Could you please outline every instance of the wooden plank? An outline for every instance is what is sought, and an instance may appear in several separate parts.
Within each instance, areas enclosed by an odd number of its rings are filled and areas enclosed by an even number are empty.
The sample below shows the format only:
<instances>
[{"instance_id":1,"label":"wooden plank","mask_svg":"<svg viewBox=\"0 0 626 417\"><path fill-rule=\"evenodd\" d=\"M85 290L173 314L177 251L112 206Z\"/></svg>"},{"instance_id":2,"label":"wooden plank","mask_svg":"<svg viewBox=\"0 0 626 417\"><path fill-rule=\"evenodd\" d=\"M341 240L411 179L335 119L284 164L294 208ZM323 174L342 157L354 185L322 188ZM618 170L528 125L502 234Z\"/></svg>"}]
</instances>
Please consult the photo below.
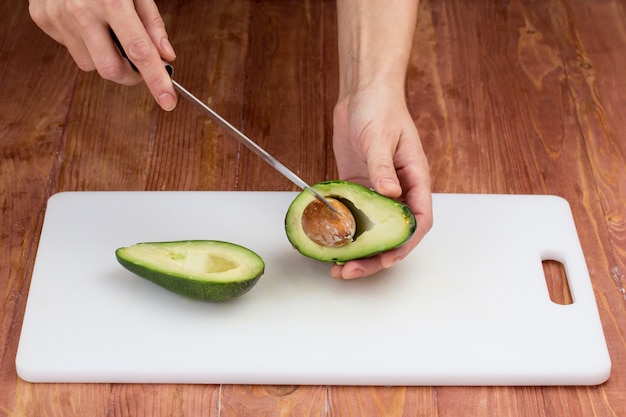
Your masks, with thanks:
<instances>
[{"instance_id":1,"label":"wooden plank","mask_svg":"<svg viewBox=\"0 0 626 417\"><path fill-rule=\"evenodd\" d=\"M153 119L158 110L143 85L128 88L101 80L96 73L80 73L67 119L71 121L67 128L65 154L62 164L59 191L86 190L142 190L145 186L151 148Z\"/></svg>"},{"instance_id":2,"label":"wooden plank","mask_svg":"<svg viewBox=\"0 0 626 417\"><path fill-rule=\"evenodd\" d=\"M419 416L438 416L436 388L430 387L333 387L330 402L330 415L345 416L378 416L382 417Z\"/></svg>"},{"instance_id":3,"label":"wooden plank","mask_svg":"<svg viewBox=\"0 0 626 417\"><path fill-rule=\"evenodd\" d=\"M27 3L10 1L3 2L0 20L0 53L2 69L0 87L3 97L0 103L0 341L0 413L4 414L5 410L19 410L28 405L27 385L18 380L14 363L23 318L24 310L46 199L54 188L63 147L67 108L76 74L73 64L56 44L28 22Z\"/></svg>"},{"instance_id":4,"label":"wooden plank","mask_svg":"<svg viewBox=\"0 0 626 417\"><path fill-rule=\"evenodd\" d=\"M294 386L288 385L284 386L266 385L225 385L223 389L219 416L253 417L277 415L299 417L326 416L327 387L322 386Z\"/></svg>"},{"instance_id":5,"label":"wooden plank","mask_svg":"<svg viewBox=\"0 0 626 417\"><path fill-rule=\"evenodd\" d=\"M251 12L250 33L250 43L246 65L246 84L243 126L248 135L303 179L311 184L325 179L319 173L327 173L325 153L326 149L323 114L324 96L323 64L321 8L308 3L290 3L271 1L255 2ZM243 170L238 189L296 190L296 187L276 173L264 163L260 163L257 157L247 151L242 153Z\"/></svg>"},{"instance_id":6,"label":"wooden plank","mask_svg":"<svg viewBox=\"0 0 626 417\"><path fill-rule=\"evenodd\" d=\"M626 106L626 98L620 92L626 88L626 81L623 76L623 69L626 64L626 54L615 53L615 51L624 51L626 47L626 29L623 24L626 16L626 8L621 1L600 1L592 7L586 2L574 2L566 17L577 22L578 34L575 40L580 47L567 49L567 61L570 65L572 74L571 94L576 100L576 108L582 132L585 136L585 152L593 163L591 168L600 198L603 216L613 251L609 266L615 285L614 292L626 301L626 293L624 289L623 276L626 266L626 204L626 182L623 177L623 170L626 165L626 143L623 139L626 134L626 127L623 122L623 110ZM566 27L570 26L563 18L561 22Z\"/></svg>"},{"instance_id":7,"label":"wooden plank","mask_svg":"<svg viewBox=\"0 0 626 417\"><path fill-rule=\"evenodd\" d=\"M590 169L594 177L593 185L599 196L599 206L587 206L587 201L583 199L589 216L580 223L592 223L594 227L592 237L598 236L602 237L602 245L592 241L586 247L594 248L590 258L598 261L589 265L609 347L613 368L612 376L604 386L589 389L586 393L592 398L593 415L617 415L626 414L626 402L623 394L625 381L621 371L626 367L626 295L624 275L626 270L626 176L626 143L623 138L626 134L626 127L623 122L623 112L626 107L624 92L626 85L623 75L623 69L626 64L626 28L625 24L626 7L622 1L603 0L592 4L584 2L572 2L566 16L560 23L565 27L570 27L569 21L576 21L577 32L571 36L579 49L567 49L567 60L573 74L571 92L577 103L577 112L585 139L585 153L591 161Z\"/></svg>"},{"instance_id":8,"label":"wooden plank","mask_svg":"<svg viewBox=\"0 0 626 417\"><path fill-rule=\"evenodd\" d=\"M113 384L106 415L111 417L176 415L187 416L219 416L220 389L220 385L184 385L162 384Z\"/></svg>"},{"instance_id":9,"label":"wooden plank","mask_svg":"<svg viewBox=\"0 0 626 417\"><path fill-rule=\"evenodd\" d=\"M248 49L249 2L220 1L209 2L181 2L177 4L165 3L162 11L168 20L169 33L177 53L174 76L186 88L237 127L241 128L242 113L246 98L244 89L246 56ZM180 98L179 107L169 114L160 112L155 129L154 154L148 181L148 190L236 190L240 179L242 167L240 145L192 105Z\"/></svg>"}]
</instances>

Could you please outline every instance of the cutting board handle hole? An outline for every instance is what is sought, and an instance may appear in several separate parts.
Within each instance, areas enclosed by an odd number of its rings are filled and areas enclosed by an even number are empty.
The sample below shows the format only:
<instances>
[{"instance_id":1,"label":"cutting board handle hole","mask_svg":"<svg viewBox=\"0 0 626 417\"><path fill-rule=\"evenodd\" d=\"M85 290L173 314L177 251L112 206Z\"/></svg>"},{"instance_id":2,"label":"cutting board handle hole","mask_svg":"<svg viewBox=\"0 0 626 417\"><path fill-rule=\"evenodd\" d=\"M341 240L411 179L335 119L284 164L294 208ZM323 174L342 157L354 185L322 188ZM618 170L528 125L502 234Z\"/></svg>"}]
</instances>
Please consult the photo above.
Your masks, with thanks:
<instances>
[{"instance_id":1,"label":"cutting board handle hole","mask_svg":"<svg viewBox=\"0 0 626 417\"><path fill-rule=\"evenodd\" d=\"M548 259L544 259L542 262L543 269L550 298L552 302L562 305L571 305L573 302L564 265L559 261Z\"/></svg>"}]
</instances>

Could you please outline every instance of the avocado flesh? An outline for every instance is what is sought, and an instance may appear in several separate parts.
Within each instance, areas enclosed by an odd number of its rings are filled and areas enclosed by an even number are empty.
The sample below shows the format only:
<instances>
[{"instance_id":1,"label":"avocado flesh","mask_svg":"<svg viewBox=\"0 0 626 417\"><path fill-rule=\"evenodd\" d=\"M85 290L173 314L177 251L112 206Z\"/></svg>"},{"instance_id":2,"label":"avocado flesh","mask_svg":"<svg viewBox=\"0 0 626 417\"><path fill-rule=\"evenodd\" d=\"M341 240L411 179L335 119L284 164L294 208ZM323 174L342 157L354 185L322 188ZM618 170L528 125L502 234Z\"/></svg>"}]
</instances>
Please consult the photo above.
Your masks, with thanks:
<instances>
[{"instance_id":1,"label":"avocado flesh","mask_svg":"<svg viewBox=\"0 0 626 417\"><path fill-rule=\"evenodd\" d=\"M320 182L312 186L322 196L336 198L349 208L356 220L356 231L353 241L339 247L325 247L314 242L308 238L302 227L301 220L303 211L315 198L312 193L305 190L298 194L291 204L287 212L285 220L285 227L287 236L292 245L303 255L321 261L342 263L350 260L370 257L382 252L401 246L412 236L416 229L416 222L415 217L409 207L402 203L379 194L358 184L341 180Z\"/></svg>"},{"instance_id":2,"label":"avocado flesh","mask_svg":"<svg viewBox=\"0 0 626 417\"><path fill-rule=\"evenodd\" d=\"M244 247L228 242L204 240L189 240L185 241L139 243L131 246L116 249L116 258L121 265L133 273L173 292L193 298L214 301L223 301L242 295L253 287L264 272L264 262L256 253Z\"/></svg>"}]
</instances>

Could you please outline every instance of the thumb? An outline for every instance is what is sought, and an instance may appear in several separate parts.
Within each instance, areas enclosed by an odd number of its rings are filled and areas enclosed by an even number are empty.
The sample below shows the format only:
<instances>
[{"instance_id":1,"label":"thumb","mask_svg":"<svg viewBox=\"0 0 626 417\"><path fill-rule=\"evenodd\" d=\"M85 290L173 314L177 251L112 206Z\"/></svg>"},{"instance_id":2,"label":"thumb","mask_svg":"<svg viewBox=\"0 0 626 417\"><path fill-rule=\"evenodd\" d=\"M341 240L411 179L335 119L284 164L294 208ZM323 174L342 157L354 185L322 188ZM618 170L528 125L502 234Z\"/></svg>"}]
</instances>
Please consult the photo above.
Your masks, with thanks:
<instances>
[{"instance_id":1,"label":"thumb","mask_svg":"<svg viewBox=\"0 0 626 417\"><path fill-rule=\"evenodd\" d=\"M389 148L389 143L384 143L387 141L377 141L372 145L368 151L367 159L368 173L371 184L375 191L383 195L393 198L397 198L401 196L402 192L401 186L397 176L393 159L395 149Z\"/></svg>"}]
</instances>

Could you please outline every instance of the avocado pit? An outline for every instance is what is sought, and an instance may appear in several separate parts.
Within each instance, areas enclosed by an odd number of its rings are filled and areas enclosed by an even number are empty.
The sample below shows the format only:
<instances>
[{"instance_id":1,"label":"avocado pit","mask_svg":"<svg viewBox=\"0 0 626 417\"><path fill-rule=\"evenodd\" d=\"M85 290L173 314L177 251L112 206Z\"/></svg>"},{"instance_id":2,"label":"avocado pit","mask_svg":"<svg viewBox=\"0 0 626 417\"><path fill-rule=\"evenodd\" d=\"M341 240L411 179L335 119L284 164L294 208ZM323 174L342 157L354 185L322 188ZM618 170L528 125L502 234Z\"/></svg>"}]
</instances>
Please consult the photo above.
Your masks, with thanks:
<instances>
[{"instance_id":1,"label":"avocado pit","mask_svg":"<svg viewBox=\"0 0 626 417\"><path fill-rule=\"evenodd\" d=\"M334 198L325 198L338 212L334 212L322 202L315 200L308 205L304 210L301 219L302 228L307 237L314 242L322 246L335 248L343 246L353 241L356 231L356 222L353 214L342 202Z\"/></svg>"}]
</instances>

